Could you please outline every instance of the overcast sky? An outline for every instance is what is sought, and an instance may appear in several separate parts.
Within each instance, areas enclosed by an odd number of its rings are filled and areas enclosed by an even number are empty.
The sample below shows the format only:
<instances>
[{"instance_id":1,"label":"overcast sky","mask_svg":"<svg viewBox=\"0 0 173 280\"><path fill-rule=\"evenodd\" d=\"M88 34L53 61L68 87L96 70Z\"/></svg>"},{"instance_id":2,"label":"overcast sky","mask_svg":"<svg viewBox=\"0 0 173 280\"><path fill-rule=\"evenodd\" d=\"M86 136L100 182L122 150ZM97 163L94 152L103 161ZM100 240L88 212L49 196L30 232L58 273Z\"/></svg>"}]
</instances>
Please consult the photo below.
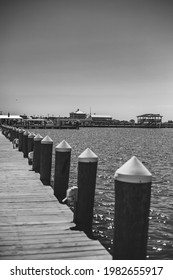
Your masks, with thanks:
<instances>
[{"instance_id":1,"label":"overcast sky","mask_svg":"<svg viewBox=\"0 0 173 280\"><path fill-rule=\"evenodd\" d=\"M165 0L40 0L1 0L0 17L0 111L20 114L24 113L28 115L36 114L69 116L69 112L74 111L78 108L87 113L93 113L110 115L114 118L122 120L136 119L137 115L147 113L159 113L163 115L165 120L173 119L173 1Z\"/></svg>"}]
</instances>

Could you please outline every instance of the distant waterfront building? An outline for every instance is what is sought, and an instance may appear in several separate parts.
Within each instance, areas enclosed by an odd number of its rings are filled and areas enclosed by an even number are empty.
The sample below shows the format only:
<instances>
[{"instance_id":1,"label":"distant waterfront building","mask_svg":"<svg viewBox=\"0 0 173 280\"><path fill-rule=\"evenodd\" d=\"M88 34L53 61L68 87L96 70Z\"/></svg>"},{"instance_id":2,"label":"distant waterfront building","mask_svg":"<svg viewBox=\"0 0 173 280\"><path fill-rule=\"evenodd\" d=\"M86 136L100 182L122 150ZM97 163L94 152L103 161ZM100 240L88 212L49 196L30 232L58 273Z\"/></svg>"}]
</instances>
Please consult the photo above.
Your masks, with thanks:
<instances>
[{"instance_id":1,"label":"distant waterfront building","mask_svg":"<svg viewBox=\"0 0 173 280\"><path fill-rule=\"evenodd\" d=\"M28 118L26 114L24 114L19 116L23 119L27 119Z\"/></svg>"},{"instance_id":2,"label":"distant waterfront building","mask_svg":"<svg viewBox=\"0 0 173 280\"><path fill-rule=\"evenodd\" d=\"M0 115L0 119L5 119L3 120L8 119L22 119L22 117L18 115L10 115L9 113L6 115Z\"/></svg>"},{"instance_id":3,"label":"distant waterfront building","mask_svg":"<svg viewBox=\"0 0 173 280\"><path fill-rule=\"evenodd\" d=\"M82 119L86 119L86 117L87 115L83 112L78 109L74 112L71 112L70 115L70 119L78 119L78 120Z\"/></svg>"},{"instance_id":4,"label":"distant waterfront building","mask_svg":"<svg viewBox=\"0 0 173 280\"><path fill-rule=\"evenodd\" d=\"M20 120L22 119L22 117L18 115L12 115L9 113L6 115L2 115L1 113L0 118L0 124L1 124L5 123L10 125L11 124L15 123Z\"/></svg>"},{"instance_id":5,"label":"distant waterfront building","mask_svg":"<svg viewBox=\"0 0 173 280\"><path fill-rule=\"evenodd\" d=\"M171 120L167 120L169 121L164 123L164 127L171 128L173 128L173 121Z\"/></svg>"},{"instance_id":6,"label":"distant waterfront building","mask_svg":"<svg viewBox=\"0 0 173 280\"><path fill-rule=\"evenodd\" d=\"M92 121L96 121L98 122L101 121L99 122L106 121L111 121L112 119L112 117L108 115L103 115L91 114L91 116L90 116Z\"/></svg>"},{"instance_id":7,"label":"distant waterfront building","mask_svg":"<svg viewBox=\"0 0 173 280\"><path fill-rule=\"evenodd\" d=\"M159 114L153 114L149 113L151 114L145 114L137 116L137 124L141 125L142 126L154 127L158 127L161 126L162 122L162 117L164 117Z\"/></svg>"}]
</instances>

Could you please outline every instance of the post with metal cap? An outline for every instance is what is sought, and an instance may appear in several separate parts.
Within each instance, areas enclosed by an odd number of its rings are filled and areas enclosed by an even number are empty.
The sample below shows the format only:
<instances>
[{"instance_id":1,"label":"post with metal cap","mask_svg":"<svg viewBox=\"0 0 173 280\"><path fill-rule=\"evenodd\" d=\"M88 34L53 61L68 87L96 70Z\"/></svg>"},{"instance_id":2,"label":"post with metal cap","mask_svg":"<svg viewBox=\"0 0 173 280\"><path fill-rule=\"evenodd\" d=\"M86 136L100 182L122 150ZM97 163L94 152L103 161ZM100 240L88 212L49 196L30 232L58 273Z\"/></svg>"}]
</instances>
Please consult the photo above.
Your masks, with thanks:
<instances>
[{"instance_id":1,"label":"post with metal cap","mask_svg":"<svg viewBox=\"0 0 173 280\"><path fill-rule=\"evenodd\" d=\"M13 132L13 141L16 137L17 139L16 134L16 127L14 127Z\"/></svg>"},{"instance_id":2,"label":"post with metal cap","mask_svg":"<svg viewBox=\"0 0 173 280\"><path fill-rule=\"evenodd\" d=\"M152 175L142 163L134 156L129 160L115 172L115 208L114 231L113 255L113 259L125 260L139 260L146 259L147 245L149 217L151 190Z\"/></svg>"},{"instance_id":3,"label":"post with metal cap","mask_svg":"<svg viewBox=\"0 0 173 280\"><path fill-rule=\"evenodd\" d=\"M12 127L10 139L12 143L15 138L15 129L16 128Z\"/></svg>"},{"instance_id":4,"label":"post with metal cap","mask_svg":"<svg viewBox=\"0 0 173 280\"><path fill-rule=\"evenodd\" d=\"M35 136L36 135L32 132L28 134L28 155L29 153L29 152L33 151L34 140L33 140Z\"/></svg>"},{"instance_id":5,"label":"post with metal cap","mask_svg":"<svg viewBox=\"0 0 173 280\"><path fill-rule=\"evenodd\" d=\"M8 137L8 126L6 126L5 129L5 133L4 134L7 139Z\"/></svg>"},{"instance_id":6,"label":"post with metal cap","mask_svg":"<svg viewBox=\"0 0 173 280\"><path fill-rule=\"evenodd\" d=\"M48 136L46 136L41 142L41 147L40 164L40 179L44 185L50 185L51 173L52 160L52 156L53 140Z\"/></svg>"},{"instance_id":7,"label":"post with metal cap","mask_svg":"<svg viewBox=\"0 0 173 280\"><path fill-rule=\"evenodd\" d=\"M13 132L13 127L11 125L9 131L10 129L9 133L10 131L10 136L9 140L12 142L13 141L12 136L13 138L13 134L12 130Z\"/></svg>"},{"instance_id":8,"label":"post with metal cap","mask_svg":"<svg viewBox=\"0 0 173 280\"><path fill-rule=\"evenodd\" d=\"M19 151L23 151L23 135L24 131L25 130L21 129L19 131L19 144L18 149Z\"/></svg>"},{"instance_id":9,"label":"post with metal cap","mask_svg":"<svg viewBox=\"0 0 173 280\"><path fill-rule=\"evenodd\" d=\"M2 132L2 134L5 135L5 129L4 125L1 126Z\"/></svg>"},{"instance_id":10,"label":"post with metal cap","mask_svg":"<svg viewBox=\"0 0 173 280\"><path fill-rule=\"evenodd\" d=\"M16 128L16 138L19 139L19 128Z\"/></svg>"},{"instance_id":11,"label":"post with metal cap","mask_svg":"<svg viewBox=\"0 0 173 280\"><path fill-rule=\"evenodd\" d=\"M71 147L64 139L61 143L56 146L55 151L55 163L54 182L54 194L59 201L61 203L66 196L66 193L68 188L69 178L70 165L71 155Z\"/></svg>"},{"instance_id":12,"label":"post with metal cap","mask_svg":"<svg viewBox=\"0 0 173 280\"><path fill-rule=\"evenodd\" d=\"M15 138L19 139L18 138L18 129L19 128L15 127Z\"/></svg>"},{"instance_id":13,"label":"post with metal cap","mask_svg":"<svg viewBox=\"0 0 173 280\"><path fill-rule=\"evenodd\" d=\"M38 173L40 172L40 162L41 146L41 140L44 138L39 134L37 134L34 138L34 148L33 152L34 150L33 161L33 170Z\"/></svg>"},{"instance_id":14,"label":"post with metal cap","mask_svg":"<svg viewBox=\"0 0 173 280\"><path fill-rule=\"evenodd\" d=\"M27 131L26 130L23 134L23 154L24 158L27 158L28 156L28 138L29 132Z\"/></svg>"},{"instance_id":15,"label":"post with metal cap","mask_svg":"<svg viewBox=\"0 0 173 280\"><path fill-rule=\"evenodd\" d=\"M78 229L84 230L87 234L92 235L92 225L93 215L94 199L96 182L96 178L97 168L98 158L96 154L92 152L88 147L78 158L78 178L77 182L78 186L78 197L76 205L76 209L75 222Z\"/></svg>"}]
</instances>

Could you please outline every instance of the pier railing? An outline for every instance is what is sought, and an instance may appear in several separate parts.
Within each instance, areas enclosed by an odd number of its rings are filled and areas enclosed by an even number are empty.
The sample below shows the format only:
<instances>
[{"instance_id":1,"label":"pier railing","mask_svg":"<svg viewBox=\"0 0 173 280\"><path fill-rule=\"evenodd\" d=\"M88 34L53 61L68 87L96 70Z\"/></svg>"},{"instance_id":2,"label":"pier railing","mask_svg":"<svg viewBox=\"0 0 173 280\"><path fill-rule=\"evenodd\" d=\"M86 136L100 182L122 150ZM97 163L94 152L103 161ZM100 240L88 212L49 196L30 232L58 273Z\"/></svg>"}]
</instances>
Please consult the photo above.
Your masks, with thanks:
<instances>
[{"instance_id":1,"label":"pier railing","mask_svg":"<svg viewBox=\"0 0 173 280\"><path fill-rule=\"evenodd\" d=\"M113 259L127 259L131 260L136 259L146 259L147 251L147 244L149 220L149 214L151 193L152 175L140 161L134 156L116 171L114 176L115 196L114 230L113 251ZM88 148L78 157L77 187L69 188L69 177L71 154L71 146L64 140L56 146L55 151L54 193L59 202L68 204L68 200L73 200L74 208L74 221L76 225L75 229L84 231L88 236L92 238L92 226L94 202L98 161L98 156ZM51 174L52 154L53 140L48 136L44 138L39 134L35 135L21 129L3 125L1 133L13 143L13 148L17 148L21 152L23 152L23 156L28 158L28 163L32 165L32 170L40 173L40 179L44 185L50 185Z\"/></svg>"}]
</instances>

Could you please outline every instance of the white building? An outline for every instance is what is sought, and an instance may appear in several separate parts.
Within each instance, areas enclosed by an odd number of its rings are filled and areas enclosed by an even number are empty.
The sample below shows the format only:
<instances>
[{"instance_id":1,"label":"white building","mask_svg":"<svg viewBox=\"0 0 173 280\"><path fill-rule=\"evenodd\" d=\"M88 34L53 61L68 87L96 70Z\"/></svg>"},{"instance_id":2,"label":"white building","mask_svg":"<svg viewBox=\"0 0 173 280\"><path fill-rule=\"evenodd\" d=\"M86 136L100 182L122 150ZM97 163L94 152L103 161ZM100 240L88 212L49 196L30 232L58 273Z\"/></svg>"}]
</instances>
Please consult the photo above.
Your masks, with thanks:
<instances>
[{"instance_id":1,"label":"white building","mask_svg":"<svg viewBox=\"0 0 173 280\"><path fill-rule=\"evenodd\" d=\"M111 121L112 119L113 118L109 115L103 115L91 114L91 116L90 116L93 122L94 121L99 121L97 122L101 121L99 122L106 121Z\"/></svg>"},{"instance_id":2,"label":"white building","mask_svg":"<svg viewBox=\"0 0 173 280\"><path fill-rule=\"evenodd\" d=\"M86 119L86 114L78 109L74 112L71 112L70 115L70 119L78 119L78 120L82 119Z\"/></svg>"},{"instance_id":3,"label":"white building","mask_svg":"<svg viewBox=\"0 0 173 280\"><path fill-rule=\"evenodd\" d=\"M0 115L0 124L4 123L4 122L8 123L20 120L23 118L18 115L14 115L8 114L6 115Z\"/></svg>"}]
</instances>

